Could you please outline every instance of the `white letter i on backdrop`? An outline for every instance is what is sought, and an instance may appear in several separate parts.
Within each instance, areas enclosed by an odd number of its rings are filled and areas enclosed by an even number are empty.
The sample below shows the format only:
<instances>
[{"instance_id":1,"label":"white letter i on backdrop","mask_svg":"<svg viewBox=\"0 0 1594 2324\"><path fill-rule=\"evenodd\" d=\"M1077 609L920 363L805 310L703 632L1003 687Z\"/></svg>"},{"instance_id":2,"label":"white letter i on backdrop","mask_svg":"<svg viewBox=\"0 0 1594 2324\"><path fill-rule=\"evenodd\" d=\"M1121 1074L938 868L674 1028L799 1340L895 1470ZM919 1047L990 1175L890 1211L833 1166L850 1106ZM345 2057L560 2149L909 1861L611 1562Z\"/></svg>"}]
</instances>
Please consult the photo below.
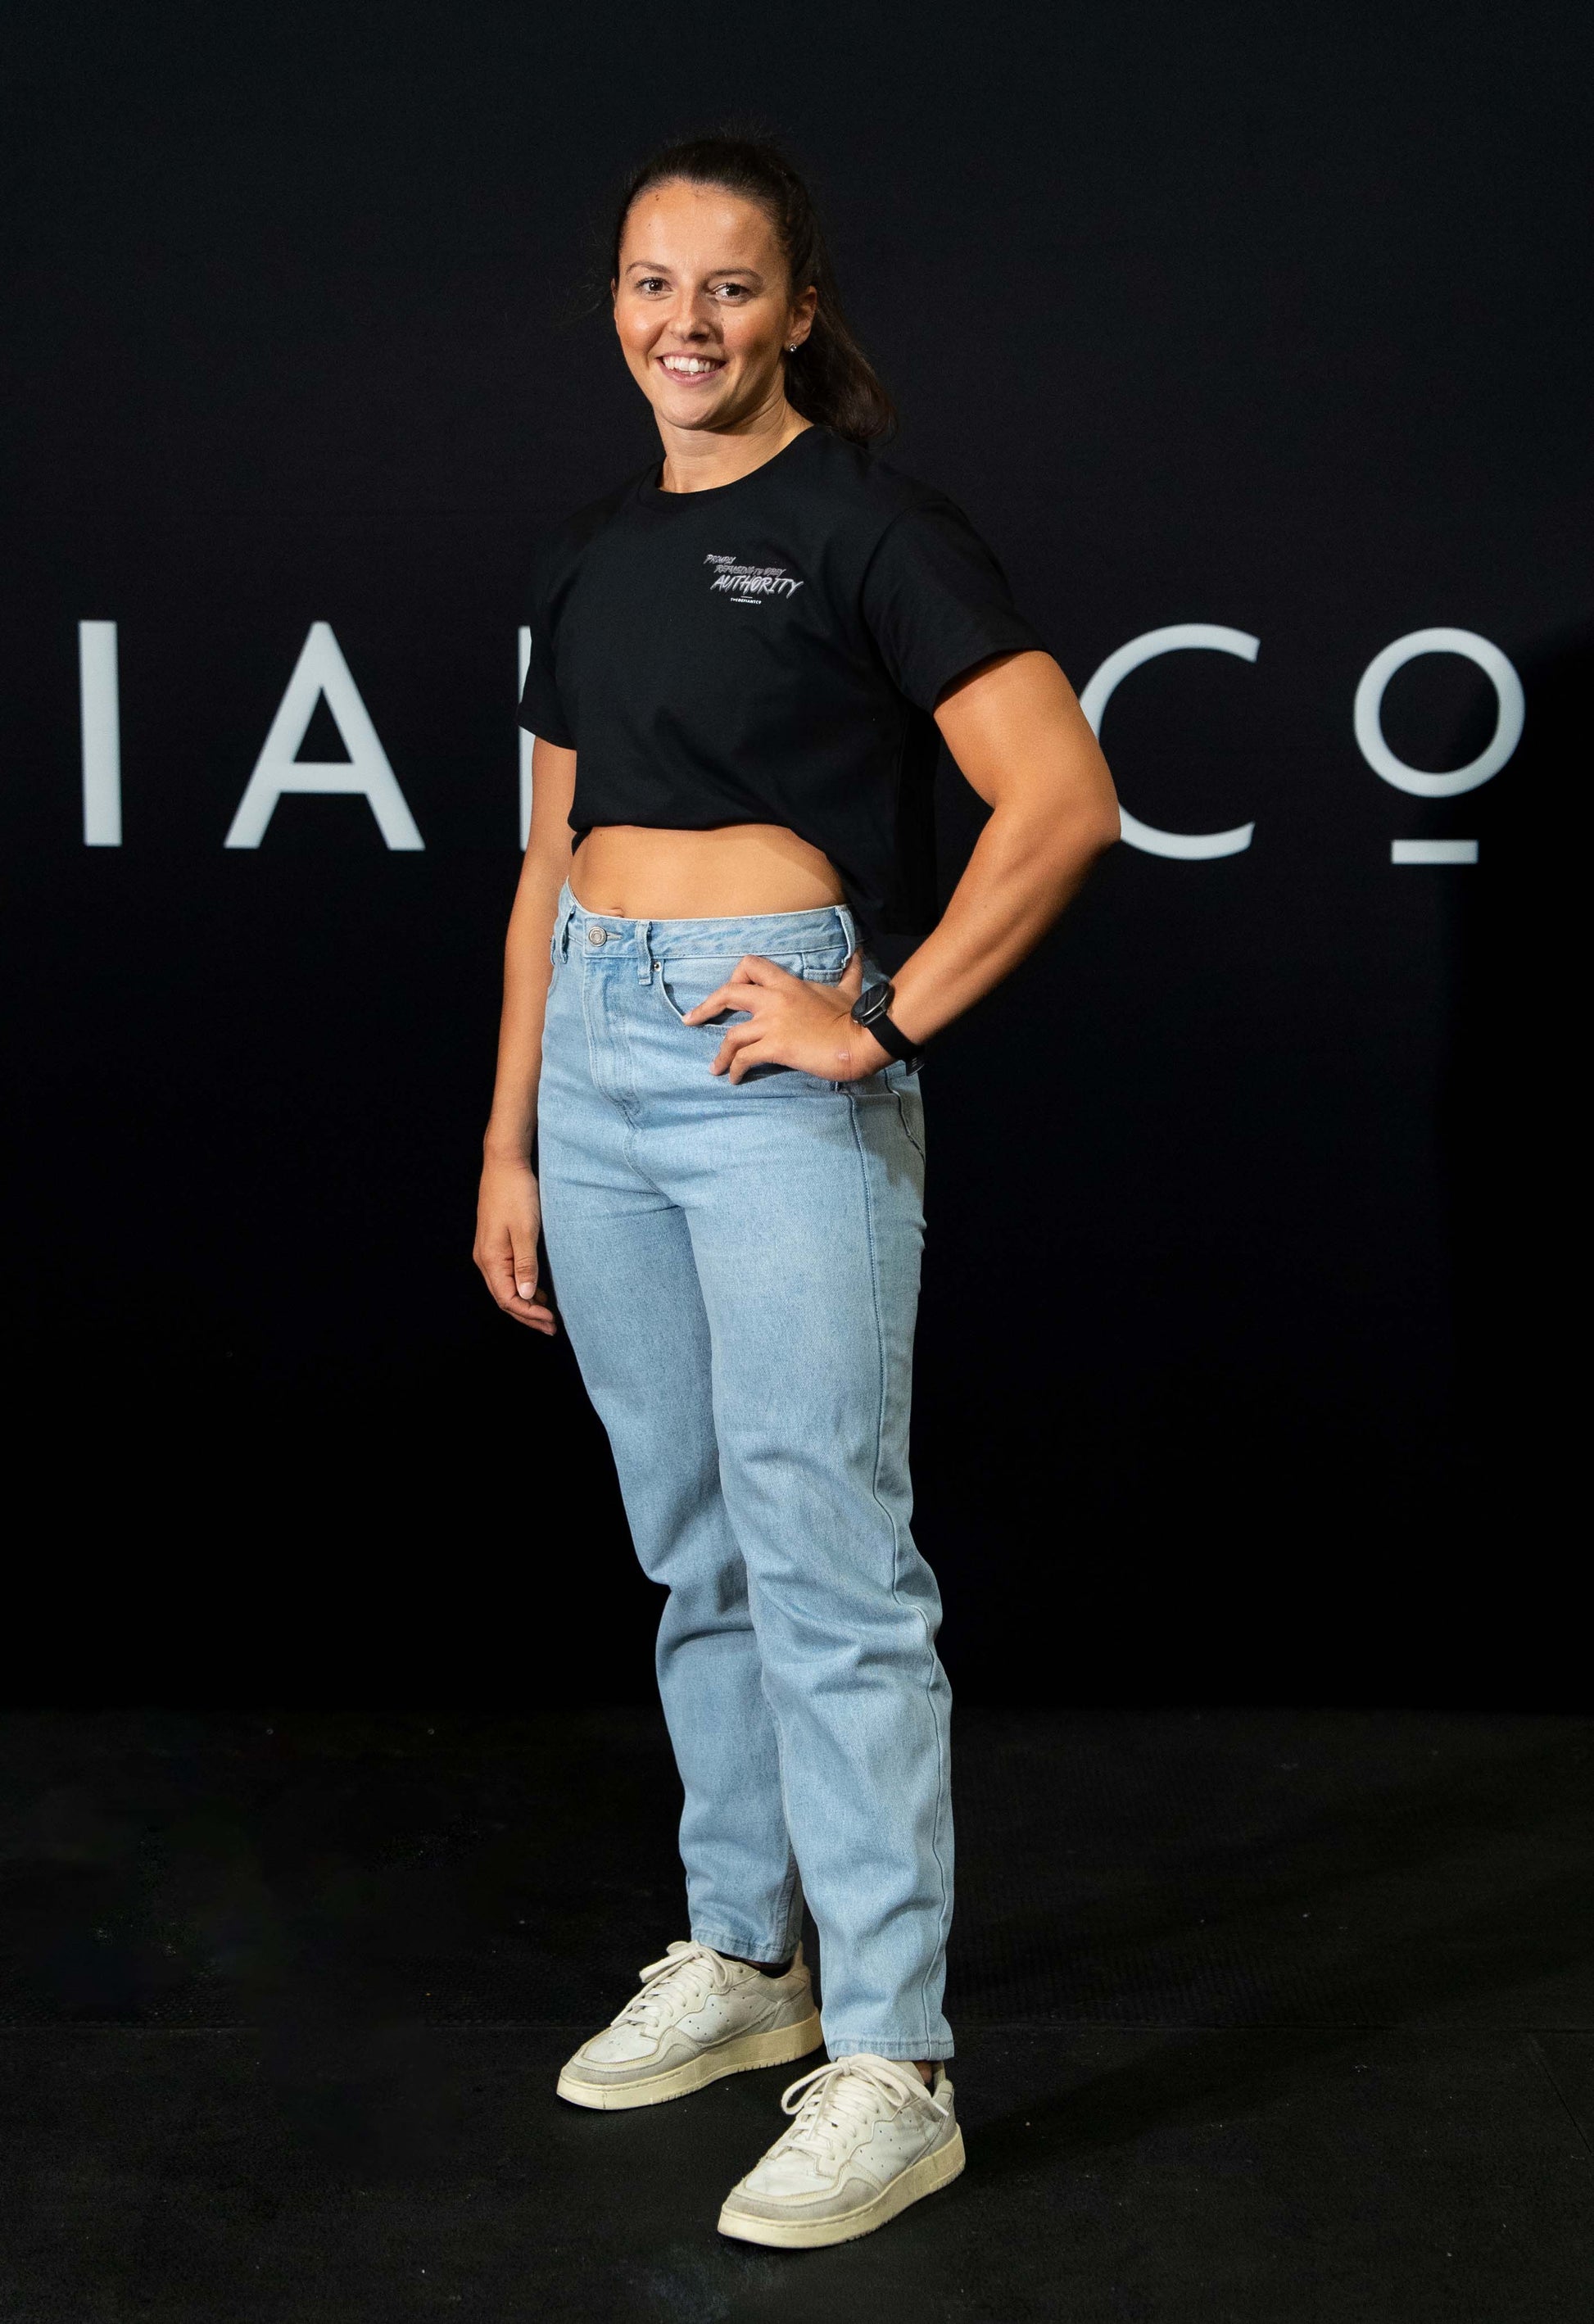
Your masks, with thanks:
<instances>
[{"instance_id":1,"label":"white letter i on backdrop","mask_svg":"<svg viewBox=\"0 0 1594 2324\"><path fill-rule=\"evenodd\" d=\"M117 628L114 622L83 621L78 622L83 838L85 846L121 846L122 825Z\"/></svg>"}]
</instances>

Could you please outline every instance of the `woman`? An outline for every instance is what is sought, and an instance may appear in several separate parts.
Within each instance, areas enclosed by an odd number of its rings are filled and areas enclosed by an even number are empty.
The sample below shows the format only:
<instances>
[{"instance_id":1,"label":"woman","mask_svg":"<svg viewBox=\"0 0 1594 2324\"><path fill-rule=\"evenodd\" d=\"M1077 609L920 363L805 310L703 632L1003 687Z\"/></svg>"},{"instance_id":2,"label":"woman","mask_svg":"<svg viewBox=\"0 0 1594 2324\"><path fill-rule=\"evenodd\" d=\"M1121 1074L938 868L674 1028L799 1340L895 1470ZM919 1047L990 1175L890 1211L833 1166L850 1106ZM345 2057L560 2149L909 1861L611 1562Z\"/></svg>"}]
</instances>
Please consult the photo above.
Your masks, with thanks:
<instances>
[{"instance_id":1,"label":"woman","mask_svg":"<svg viewBox=\"0 0 1594 2324\"><path fill-rule=\"evenodd\" d=\"M627 364L655 412L664 460L560 528L538 562L521 723L536 734L531 832L507 940L502 1029L474 1256L498 1305L535 1332L556 1330L539 1227L584 1380L609 1434L640 1563L668 1590L656 1666L686 1797L681 1832L692 1932L642 1972L642 1989L563 2069L560 2095L599 2109L659 2103L733 2071L829 2052L785 2097L791 2125L724 2201L721 2231L757 2243L811 2246L868 2232L962 2169L941 1996L952 1896L947 1683L935 1652L940 1600L908 1530L908 1405L922 1229L921 1050L1026 957L1119 828L1110 779L1065 678L1015 609L999 567L952 503L870 457L891 407L845 326L806 192L778 154L759 143L714 137L665 150L637 173L622 203L612 265L614 322ZM936 920L929 787L939 737L991 812L949 906ZM805 1895L823 1940L824 2034L798 1941Z\"/></svg>"}]
</instances>

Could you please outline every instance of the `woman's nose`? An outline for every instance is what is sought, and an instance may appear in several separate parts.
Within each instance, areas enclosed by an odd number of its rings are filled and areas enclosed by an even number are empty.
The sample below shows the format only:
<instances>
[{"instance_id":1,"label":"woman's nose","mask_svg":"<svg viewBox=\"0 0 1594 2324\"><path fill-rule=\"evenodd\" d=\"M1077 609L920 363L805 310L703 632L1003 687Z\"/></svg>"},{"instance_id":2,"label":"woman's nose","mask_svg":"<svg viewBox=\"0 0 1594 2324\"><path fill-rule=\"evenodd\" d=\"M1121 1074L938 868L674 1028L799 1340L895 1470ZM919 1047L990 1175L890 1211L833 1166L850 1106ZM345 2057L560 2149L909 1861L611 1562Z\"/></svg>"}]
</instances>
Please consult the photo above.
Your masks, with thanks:
<instances>
[{"instance_id":1,"label":"woman's nose","mask_svg":"<svg viewBox=\"0 0 1594 2324\"><path fill-rule=\"evenodd\" d=\"M710 336L710 318L703 307L690 298L684 298L671 316L672 325L678 337L701 340Z\"/></svg>"}]
</instances>

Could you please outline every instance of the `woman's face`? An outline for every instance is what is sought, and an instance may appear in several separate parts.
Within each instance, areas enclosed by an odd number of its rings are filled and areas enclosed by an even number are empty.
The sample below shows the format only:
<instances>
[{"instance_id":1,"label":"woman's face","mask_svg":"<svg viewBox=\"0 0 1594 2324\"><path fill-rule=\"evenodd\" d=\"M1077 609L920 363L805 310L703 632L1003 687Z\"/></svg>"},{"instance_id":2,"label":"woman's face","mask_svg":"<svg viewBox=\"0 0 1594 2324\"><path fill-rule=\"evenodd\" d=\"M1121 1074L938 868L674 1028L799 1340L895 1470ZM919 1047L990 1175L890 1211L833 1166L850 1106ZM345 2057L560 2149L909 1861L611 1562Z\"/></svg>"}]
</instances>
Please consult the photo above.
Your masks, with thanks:
<instances>
[{"instance_id":1,"label":"woman's face","mask_svg":"<svg viewBox=\"0 0 1594 2324\"><path fill-rule=\"evenodd\" d=\"M794 300L774 229L760 207L723 189L677 180L650 189L634 202L625 222L613 296L615 324L626 361L662 425L679 429L730 430L783 396L782 350L807 337L816 298L811 288Z\"/></svg>"}]
</instances>

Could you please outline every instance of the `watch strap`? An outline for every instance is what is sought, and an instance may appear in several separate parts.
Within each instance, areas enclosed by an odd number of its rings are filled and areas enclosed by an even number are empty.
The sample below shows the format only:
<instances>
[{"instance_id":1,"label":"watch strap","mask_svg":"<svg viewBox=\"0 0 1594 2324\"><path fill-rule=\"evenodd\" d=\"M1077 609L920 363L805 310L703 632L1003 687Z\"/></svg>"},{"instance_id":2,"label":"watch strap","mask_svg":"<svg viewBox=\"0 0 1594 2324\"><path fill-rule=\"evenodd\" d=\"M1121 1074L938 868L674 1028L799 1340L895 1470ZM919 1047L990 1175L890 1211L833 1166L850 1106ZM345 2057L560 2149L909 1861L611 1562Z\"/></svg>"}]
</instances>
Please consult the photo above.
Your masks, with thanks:
<instances>
[{"instance_id":1,"label":"watch strap","mask_svg":"<svg viewBox=\"0 0 1594 2324\"><path fill-rule=\"evenodd\" d=\"M892 1059L909 1065L916 1063L919 1053L916 1046L892 1020L888 1011L894 996L894 987L888 982L868 988L860 995L851 1012L855 1021L870 1031Z\"/></svg>"}]
</instances>

